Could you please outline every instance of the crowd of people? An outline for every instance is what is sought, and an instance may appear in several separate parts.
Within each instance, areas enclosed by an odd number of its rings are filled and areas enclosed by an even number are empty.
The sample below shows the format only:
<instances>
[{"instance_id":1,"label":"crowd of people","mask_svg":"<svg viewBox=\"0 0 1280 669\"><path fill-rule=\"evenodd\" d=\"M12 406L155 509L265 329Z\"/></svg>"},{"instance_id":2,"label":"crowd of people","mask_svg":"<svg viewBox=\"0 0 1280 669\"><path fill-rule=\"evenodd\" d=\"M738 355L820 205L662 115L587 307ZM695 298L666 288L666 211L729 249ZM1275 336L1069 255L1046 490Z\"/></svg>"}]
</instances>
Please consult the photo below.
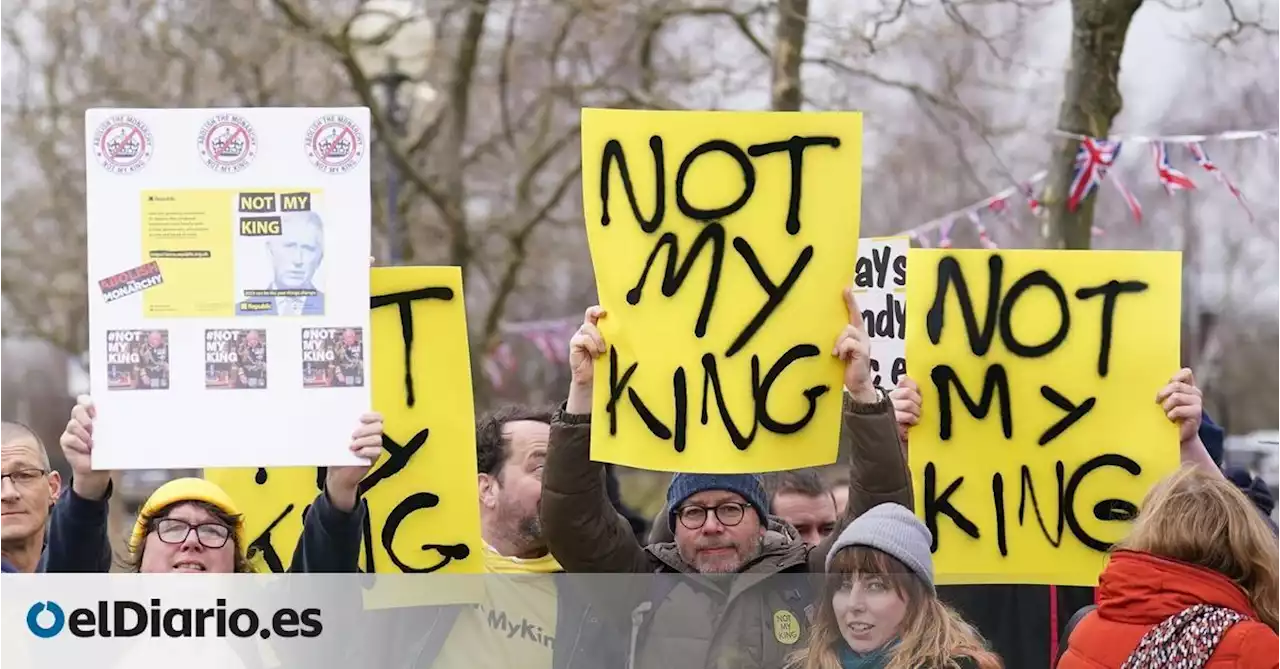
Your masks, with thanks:
<instances>
[{"instance_id":1,"label":"crowd of people","mask_svg":"<svg viewBox=\"0 0 1280 669\"><path fill-rule=\"evenodd\" d=\"M1278 667L1278 559L1276 530L1252 498L1252 481L1234 482L1220 470L1221 433L1205 415L1191 370L1177 370L1163 389L1151 388L1154 403L1179 427L1181 468L1149 491L1128 537L1112 548L1097 588L1014 585L940 586L935 582L931 533L916 515L907 452L911 430L924 408L916 382L906 377L892 390L873 385L868 334L847 290L850 318L831 351L845 366L839 465L848 473L835 490L814 470L752 474L678 473L670 482L663 511L647 532L644 521L620 508L607 466L589 458L595 360L608 349L597 323L608 314L593 306L570 343L571 384L565 400L554 412L509 406L481 418L477 426L478 493L485 569L492 574L548 575L533 594L501 605L523 606L537 642L509 649L482 606L431 607L431 621L397 613L400 628L378 628L415 646L415 667L662 668L916 669L1038 667L1119 668ZM74 476L65 486L37 435L20 424L4 423L1 441L4 570L26 573L108 572L114 562L106 525L112 473L91 469L96 411L90 398L79 398L59 443ZM123 567L139 573L249 572L242 511L220 487L200 478L182 478L163 485L142 505L131 534ZM371 412L353 429L350 447L367 465L327 468L323 491L313 501L289 567L296 573L356 573L366 508L358 484L381 454L381 417ZM565 576L583 574L636 575L607 588L583 587Z\"/></svg>"}]
</instances>

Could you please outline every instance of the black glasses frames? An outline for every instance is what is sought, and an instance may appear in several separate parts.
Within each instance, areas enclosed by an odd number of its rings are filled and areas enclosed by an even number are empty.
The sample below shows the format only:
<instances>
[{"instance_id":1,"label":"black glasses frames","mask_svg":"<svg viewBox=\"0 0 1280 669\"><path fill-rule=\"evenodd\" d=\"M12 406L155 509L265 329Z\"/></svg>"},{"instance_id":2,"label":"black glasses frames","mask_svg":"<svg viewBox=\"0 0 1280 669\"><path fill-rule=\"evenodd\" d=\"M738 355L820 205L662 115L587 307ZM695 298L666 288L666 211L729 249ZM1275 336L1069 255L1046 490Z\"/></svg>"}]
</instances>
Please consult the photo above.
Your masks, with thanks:
<instances>
[{"instance_id":1,"label":"black glasses frames","mask_svg":"<svg viewBox=\"0 0 1280 669\"><path fill-rule=\"evenodd\" d=\"M747 505L735 502L729 502L712 507L693 505L685 506L678 510L677 515L680 522L686 529L693 530L700 529L704 525L710 513L714 513L718 522L723 526L730 527L740 524L745 516Z\"/></svg>"},{"instance_id":2,"label":"black glasses frames","mask_svg":"<svg viewBox=\"0 0 1280 669\"><path fill-rule=\"evenodd\" d=\"M212 523L192 524L178 518L163 518L156 521L154 530L161 541L170 544L182 544L194 529L197 539L202 546L212 549L222 548L230 538L230 528L220 523Z\"/></svg>"}]
</instances>

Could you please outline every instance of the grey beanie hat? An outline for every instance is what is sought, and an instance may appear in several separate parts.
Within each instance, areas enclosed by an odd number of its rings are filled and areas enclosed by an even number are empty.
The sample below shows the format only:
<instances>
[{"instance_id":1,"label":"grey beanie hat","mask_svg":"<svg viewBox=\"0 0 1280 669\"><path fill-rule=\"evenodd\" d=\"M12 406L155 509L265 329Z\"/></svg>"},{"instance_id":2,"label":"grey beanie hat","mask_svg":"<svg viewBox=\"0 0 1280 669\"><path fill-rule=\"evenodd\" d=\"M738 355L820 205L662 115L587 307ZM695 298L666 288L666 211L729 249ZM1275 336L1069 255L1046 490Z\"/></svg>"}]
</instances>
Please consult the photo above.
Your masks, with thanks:
<instances>
[{"instance_id":1,"label":"grey beanie hat","mask_svg":"<svg viewBox=\"0 0 1280 669\"><path fill-rule=\"evenodd\" d=\"M841 549L856 546L867 546L883 552L902 562L936 594L931 553L932 535L926 526L906 507L895 503L883 503L872 508L851 522L839 536L832 546L826 558L826 570L830 571L832 559Z\"/></svg>"}]
</instances>

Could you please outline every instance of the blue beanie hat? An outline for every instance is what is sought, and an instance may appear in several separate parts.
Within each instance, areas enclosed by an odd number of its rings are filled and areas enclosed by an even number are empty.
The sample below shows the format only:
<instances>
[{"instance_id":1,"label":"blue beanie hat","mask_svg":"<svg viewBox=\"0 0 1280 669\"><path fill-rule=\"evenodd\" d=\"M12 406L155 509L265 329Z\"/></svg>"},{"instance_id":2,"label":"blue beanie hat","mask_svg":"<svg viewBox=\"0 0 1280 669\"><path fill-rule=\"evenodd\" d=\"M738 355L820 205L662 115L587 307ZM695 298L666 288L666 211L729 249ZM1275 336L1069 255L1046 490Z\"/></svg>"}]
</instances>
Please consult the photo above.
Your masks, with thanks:
<instances>
[{"instance_id":1,"label":"blue beanie hat","mask_svg":"<svg viewBox=\"0 0 1280 669\"><path fill-rule=\"evenodd\" d=\"M1225 431L1213 421L1207 413L1202 411L1202 419L1198 435L1210 457L1220 468L1223 464Z\"/></svg>"},{"instance_id":2,"label":"blue beanie hat","mask_svg":"<svg viewBox=\"0 0 1280 669\"><path fill-rule=\"evenodd\" d=\"M753 474L702 474L678 473L672 478L667 493L668 526L674 533L678 506L691 496L704 491L719 490L734 492L742 496L756 511L763 525L768 515L768 503L760 478Z\"/></svg>"}]
</instances>

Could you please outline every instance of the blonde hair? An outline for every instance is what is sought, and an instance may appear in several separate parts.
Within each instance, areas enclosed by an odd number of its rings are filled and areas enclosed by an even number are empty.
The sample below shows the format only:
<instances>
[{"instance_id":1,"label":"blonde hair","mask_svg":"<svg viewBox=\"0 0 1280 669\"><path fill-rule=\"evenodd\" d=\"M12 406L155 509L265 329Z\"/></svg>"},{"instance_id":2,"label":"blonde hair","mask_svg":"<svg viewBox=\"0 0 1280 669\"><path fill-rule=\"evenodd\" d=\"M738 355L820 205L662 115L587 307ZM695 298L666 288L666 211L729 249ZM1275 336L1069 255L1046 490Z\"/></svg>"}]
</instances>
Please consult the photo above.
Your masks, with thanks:
<instances>
[{"instance_id":1,"label":"blonde hair","mask_svg":"<svg viewBox=\"0 0 1280 669\"><path fill-rule=\"evenodd\" d=\"M968 657L981 669L1004 669L1000 657L989 649L981 635L956 612L938 599L925 583L899 561L886 553L863 545L841 549L834 557L826 577L819 609L807 646L788 657L787 666L796 669L841 669L838 650L845 642L838 630L832 599L837 590L852 577L875 575L883 578L907 604L907 612L898 636L900 643L889 655L886 669L916 669L922 667L941 669L957 667L955 658Z\"/></svg>"},{"instance_id":2,"label":"blonde hair","mask_svg":"<svg viewBox=\"0 0 1280 669\"><path fill-rule=\"evenodd\" d=\"M1116 549L1138 551L1210 569L1230 579L1243 590L1261 621L1275 631L1280 617L1277 538L1252 502L1232 483L1219 474L1208 472L1198 467L1186 466L1157 483L1147 494L1137 520L1128 537L1117 544Z\"/></svg>"}]
</instances>

